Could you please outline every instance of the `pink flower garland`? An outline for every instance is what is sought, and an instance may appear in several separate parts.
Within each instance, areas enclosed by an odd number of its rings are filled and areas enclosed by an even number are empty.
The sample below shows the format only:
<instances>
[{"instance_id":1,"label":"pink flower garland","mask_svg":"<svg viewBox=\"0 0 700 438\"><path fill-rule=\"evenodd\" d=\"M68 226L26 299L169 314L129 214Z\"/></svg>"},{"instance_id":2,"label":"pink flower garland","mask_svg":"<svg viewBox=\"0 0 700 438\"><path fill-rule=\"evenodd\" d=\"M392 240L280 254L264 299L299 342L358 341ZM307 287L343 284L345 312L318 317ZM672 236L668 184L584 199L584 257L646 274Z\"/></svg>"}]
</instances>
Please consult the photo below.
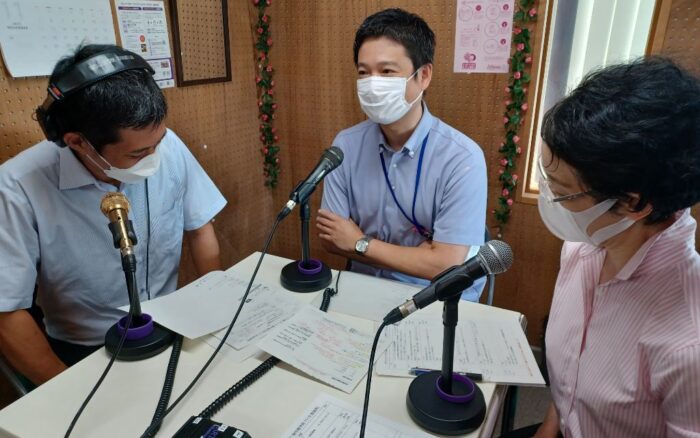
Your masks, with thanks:
<instances>
[{"instance_id":1,"label":"pink flower garland","mask_svg":"<svg viewBox=\"0 0 700 438\"><path fill-rule=\"evenodd\" d=\"M511 77L505 91L508 96L504 103L506 108L503 118L503 122L506 132L504 142L498 147L502 157L499 161L499 180L502 186L496 207L492 212L496 220L498 229L497 237L502 238L503 230L511 215L511 208L514 202L513 198L519 177L515 172L516 161L522 150L519 144L521 139L518 134L520 127L524 122L526 113L528 109L526 84L530 82L530 76L526 71L532 63L531 48L530 41L531 37L530 30L525 27L528 23L537 21L536 0L516 0L519 4L518 11L514 14L513 43L515 49L510 59L511 71Z\"/></svg>"},{"instance_id":2,"label":"pink flower garland","mask_svg":"<svg viewBox=\"0 0 700 438\"><path fill-rule=\"evenodd\" d=\"M279 138L273 125L276 110L278 106L273 99L275 82L273 78L274 70L269 61L269 52L273 43L269 27L271 18L266 13L266 8L271 6L271 0L253 0L253 5L258 8L258 20L255 31L257 36L257 41L255 45L255 50L257 54L257 62L258 74L255 79L258 91L258 98L259 116L261 123L259 128L261 133L260 138L263 145L261 151L264 158L264 166L263 171L265 178L265 185L273 188L277 185L280 169L279 150Z\"/></svg>"}]
</instances>

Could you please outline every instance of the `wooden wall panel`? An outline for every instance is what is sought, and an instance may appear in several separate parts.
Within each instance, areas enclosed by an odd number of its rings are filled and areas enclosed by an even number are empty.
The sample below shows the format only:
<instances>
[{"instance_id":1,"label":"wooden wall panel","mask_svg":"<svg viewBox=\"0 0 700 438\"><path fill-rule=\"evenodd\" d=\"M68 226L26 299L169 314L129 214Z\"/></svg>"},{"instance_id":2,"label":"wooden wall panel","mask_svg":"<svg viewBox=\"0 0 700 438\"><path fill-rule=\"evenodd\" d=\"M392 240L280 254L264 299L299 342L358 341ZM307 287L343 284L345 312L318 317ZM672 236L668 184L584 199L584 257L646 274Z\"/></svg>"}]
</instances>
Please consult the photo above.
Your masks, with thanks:
<instances>
[{"instance_id":1,"label":"wooden wall panel","mask_svg":"<svg viewBox=\"0 0 700 438\"><path fill-rule=\"evenodd\" d=\"M432 113L474 139L484 150L489 170L489 200L495 200L498 192L497 174L498 148L504 133L501 121L507 74L456 74L452 72L456 2L440 0L405 0L401 1L373 0L348 2L299 0L294 2L276 2L271 9L275 45L270 57L277 70L277 91L280 107L277 123L283 143L282 162L283 173L275 197L276 205L282 205L290 188L307 174L317 161L322 150L330 145L337 132L359 122L365 118L358 104L355 89L356 72L352 56L352 46L356 29L367 15L389 7L400 7L421 15L436 33L437 42L433 80L427 93L426 100ZM512 221L503 238L513 246L516 263L508 273L498 278L495 305L524 312L530 321L529 332L531 342L539 343L541 321L548 311L559 261L560 242L549 234L539 220L536 205L516 204ZM278 232L273 251L288 257L300 257L298 217L290 217ZM324 252L313 231L312 254L331 261L335 268L344 266L344 260ZM535 51L541 44L541 22L535 28ZM319 192L313 197L312 208L318 208L321 196Z\"/></svg>"},{"instance_id":2,"label":"wooden wall panel","mask_svg":"<svg viewBox=\"0 0 700 438\"><path fill-rule=\"evenodd\" d=\"M224 266L230 266L260 247L273 217L272 193L264 188L258 134L253 38L249 1L230 1L228 14L230 30L232 75L232 82L166 89L165 93L169 106L169 113L166 123L181 137L230 203L216 219L215 228L221 247ZM37 123L31 118L34 108L42 102L46 94L47 77L16 79L11 78L0 61L0 163L41 140L43 136ZM195 278L193 266L188 251L184 251L180 280L181 285Z\"/></svg>"}]
</instances>

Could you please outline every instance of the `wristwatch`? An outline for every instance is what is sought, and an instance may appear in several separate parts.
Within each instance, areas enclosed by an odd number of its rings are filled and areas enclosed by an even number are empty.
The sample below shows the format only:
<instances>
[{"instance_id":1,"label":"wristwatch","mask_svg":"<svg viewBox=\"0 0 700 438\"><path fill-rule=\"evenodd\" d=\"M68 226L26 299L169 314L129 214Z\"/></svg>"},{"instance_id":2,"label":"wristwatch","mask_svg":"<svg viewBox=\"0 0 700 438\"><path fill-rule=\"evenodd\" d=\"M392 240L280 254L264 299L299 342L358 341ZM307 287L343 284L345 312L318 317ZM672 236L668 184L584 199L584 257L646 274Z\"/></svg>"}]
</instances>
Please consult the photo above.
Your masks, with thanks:
<instances>
[{"instance_id":1,"label":"wristwatch","mask_svg":"<svg viewBox=\"0 0 700 438\"><path fill-rule=\"evenodd\" d=\"M371 236L365 235L362 238L358 239L355 245L355 251L357 254L364 255L368 249L369 243L373 238Z\"/></svg>"}]
</instances>

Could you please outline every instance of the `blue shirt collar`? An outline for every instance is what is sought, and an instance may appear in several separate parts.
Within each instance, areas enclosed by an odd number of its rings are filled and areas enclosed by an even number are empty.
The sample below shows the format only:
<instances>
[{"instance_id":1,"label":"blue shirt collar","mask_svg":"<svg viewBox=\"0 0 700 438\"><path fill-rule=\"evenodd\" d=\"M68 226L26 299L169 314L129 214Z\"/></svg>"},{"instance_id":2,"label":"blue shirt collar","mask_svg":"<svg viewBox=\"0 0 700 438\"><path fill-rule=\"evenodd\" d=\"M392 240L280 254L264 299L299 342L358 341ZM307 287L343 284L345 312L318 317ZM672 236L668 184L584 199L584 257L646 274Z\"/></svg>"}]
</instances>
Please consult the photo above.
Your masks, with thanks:
<instances>
[{"instance_id":1,"label":"blue shirt collar","mask_svg":"<svg viewBox=\"0 0 700 438\"><path fill-rule=\"evenodd\" d=\"M65 190L72 189L93 184L97 186L98 181L80 161L75 155L69 147L63 147L59 149L59 166L60 170L59 183L59 190Z\"/></svg>"},{"instance_id":2,"label":"blue shirt collar","mask_svg":"<svg viewBox=\"0 0 700 438\"><path fill-rule=\"evenodd\" d=\"M434 123L435 119L429 111L426 103L422 101L423 109L423 113L419 122L414 131L400 151L412 158L416 155L422 145L422 143L426 136L429 132ZM378 124L375 124L379 139L379 150L385 149L391 152L391 149L385 143L385 139Z\"/></svg>"}]
</instances>

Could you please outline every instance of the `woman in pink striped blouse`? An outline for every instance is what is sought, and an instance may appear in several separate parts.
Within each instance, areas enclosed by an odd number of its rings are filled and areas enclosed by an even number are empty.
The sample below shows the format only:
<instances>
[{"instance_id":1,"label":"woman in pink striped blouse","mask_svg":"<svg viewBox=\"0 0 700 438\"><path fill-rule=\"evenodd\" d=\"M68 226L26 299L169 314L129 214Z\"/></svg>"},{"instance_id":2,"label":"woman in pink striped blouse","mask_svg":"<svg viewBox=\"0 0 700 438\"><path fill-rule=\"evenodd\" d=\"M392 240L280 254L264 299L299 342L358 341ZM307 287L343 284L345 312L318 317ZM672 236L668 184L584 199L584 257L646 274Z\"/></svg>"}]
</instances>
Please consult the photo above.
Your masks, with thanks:
<instances>
[{"instance_id":1,"label":"woman in pink striped blouse","mask_svg":"<svg viewBox=\"0 0 700 438\"><path fill-rule=\"evenodd\" d=\"M668 60L652 58L598 70L584 79L580 86L545 115L542 129L545 145L538 165L541 177L539 207L542 219L553 234L565 241L546 335L547 357L553 401L545 420L535 436L596 437L700 437L700 258L695 248L696 222L688 210L700 199L700 82Z\"/></svg>"}]
</instances>

